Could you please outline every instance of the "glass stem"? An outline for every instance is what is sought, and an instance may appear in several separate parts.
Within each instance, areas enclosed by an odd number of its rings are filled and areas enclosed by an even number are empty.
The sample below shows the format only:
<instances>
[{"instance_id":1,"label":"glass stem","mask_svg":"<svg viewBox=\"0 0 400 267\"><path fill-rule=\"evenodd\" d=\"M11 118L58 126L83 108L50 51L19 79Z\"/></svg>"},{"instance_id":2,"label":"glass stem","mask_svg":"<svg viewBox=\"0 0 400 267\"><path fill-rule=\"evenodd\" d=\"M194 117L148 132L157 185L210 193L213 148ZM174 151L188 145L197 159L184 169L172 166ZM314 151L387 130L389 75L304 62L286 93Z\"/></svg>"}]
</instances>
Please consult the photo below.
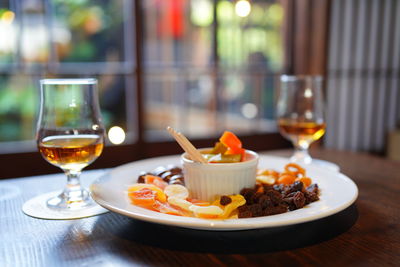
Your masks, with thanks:
<instances>
[{"instance_id":1,"label":"glass stem","mask_svg":"<svg viewBox=\"0 0 400 267\"><path fill-rule=\"evenodd\" d=\"M310 155L309 154L308 149L309 145L305 146L295 145L295 151L293 155L290 160L293 162L306 164L310 164L312 161L312 159Z\"/></svg>"},{"instance_id":2,"label":"glass stem","mask_svg":"<svg viewBox=\"0 0 400 267\"><path fill-rule=\"evenodd\" d=\"M63 192L63 196L66 200L68 203L73 202L81 201L85 199L85 190L81 187L80 180L80 176L81 172L77 171L65 170L65 174L67 175L67 183L65 187Z\"/></svg>"}]
</instances>

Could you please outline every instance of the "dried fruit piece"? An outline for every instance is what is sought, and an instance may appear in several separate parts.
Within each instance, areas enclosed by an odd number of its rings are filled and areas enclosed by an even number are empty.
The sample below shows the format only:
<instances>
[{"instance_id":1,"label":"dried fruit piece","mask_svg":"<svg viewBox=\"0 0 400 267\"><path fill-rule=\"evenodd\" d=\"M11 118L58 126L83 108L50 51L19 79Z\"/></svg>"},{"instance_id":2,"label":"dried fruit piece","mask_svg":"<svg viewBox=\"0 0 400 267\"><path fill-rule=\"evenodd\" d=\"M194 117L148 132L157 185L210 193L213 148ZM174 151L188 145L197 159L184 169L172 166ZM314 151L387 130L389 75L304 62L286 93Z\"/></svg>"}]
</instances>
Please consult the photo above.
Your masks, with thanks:
<instances>
[{"instance_id":1,"label":"dried fruit piece","mask_svg":"<svg viewBox=\"0 0 400 267\"><path fill-rule=\"evenodd\" d=\"M188 198L187 201L188 201L195 205L200 206L209 206L210 204L210 202L205 201L197 199Z\"/></svg>"},{"instance_id":2,"label":"dried fruit piece","mask_svg":"<svg viewBox=\"0 0 400 267\"><path fill-rule=\"evenodd\" d=\"M131 200L133 204L148 208L151 208L155 202L156 200L156 192L148 188L142 188L142 189L135 191L129 193L128 195Z\"/></svg>"},{"instance_id":3,"label":"dried fruit piece","mask_svg":"<svg viewBox=\"0 0 400 267\"><path fill-rule=\"evenodd\" d=\"M189 192L187 188L184 186L177 184L172 184L174 185L169 185L165 187L164 192L168 197L175 197L183 199L185 199L189 196Z\"/></svg>"},{"instance_id":4,"label":"dried fruit piece","mask_svg":"<svg viewBox=\"0 0 400 267\"><path fill-rule=\"evenodd\" d=\"M274 176L270 175L257 175L256 177L256 181L262 183L262 184L266 184L273 185L275 183L276 179Z\"/></svg>"},{"instance_id":5,"label":"dried fruit piece","mask_svg":"<svg viewBox=\"0 0 400 267\"><path fill-rule=\"evenodd\" d=\"M232 200L229 196L224 196L226 195L222 196L221 197L219 201L220 205L224 206L229 204L233 201Z\"/></svg>"},{"instance_id":6,"label":"dried fruit piece","mask_svg":"<svg viewBox=\"0 0 400 267\"><path fill-rule=\"evenodd\" d=\"M236 135L229 131L225 131L221 137L219 138L220 142L229 148L242 148L242 144L240 140Z\"/></svg>"},{"instance_id":7,"label":"dried fruit piece","mask_svg":"<svg viewBox=\"0 0 400 267\"><path fill-rule=\"evenodd\" d=\"M241 195L239 194L237 195L231 195L228 197L232 200L231 201L229 204L225 205L221 205L221 199L216 200L213 204L215 206L219 206L223 211L223 213L218 216L218 218L223 219L225 219L231 216L232 212L238 208L238 207L243 206L246 202L245 198Z\"/></svg>"},{"instance_id":8,"label":"dried fruit piece","mask_svg":"<svg viewBox=\"0 0 400 267\"><path fill-rule=\"evenodd\" d=\"M292 184L295 180L296 179L295 176L287 174L285 174L280 176L277 182L280 184L283 184L288 185Z\"/></svg>"},{"instance_id":9,"label":"dried fruit piece","mask_svg":"<svg viewBox=\"0 0 400 267\"><path fill-rule=\"evenodd\" d=\"M219 207L214 205L207 206L203 206L191 205L189 208L189 210L193 212L196 217L203 218L211 219L220 217L218 216L222 214L223 214L224 211Z\"/></svg>"},{"instance_id":10,"label":"dried fruit piece","mask_svg":"<svg viewBox=\"0 0 400 267\"><path fill-rule=\"evenodd\" d=\"M285 171L292 174L297 177L300 175L301 176L305 176L305 169L298 165L299 164L294 163L290 163L286 165L285 164L284 170L285 168Z\"/></svg>"},{"instance_id":11,"label":"dried fruit piece","mask_svg":"<svg viewBox=\"0 0 400 267\"><path fill-rule=\"evenodd\" d=\"M269 169L260 169L262 170L257 170L257 175L262 175L271 176L275 178L276 180L279 176L279 173L277 171Z\"/></svg>"},{"instance_id":12,"label":"dried fruit piece","mask_svg":"<svg viewBox=\"0 0 400 267\"><path fill-rule=\"evenodd\" d=\"M163 178L157 176L151 175L147 174L149 175L145 175L144 180L146 184L152 184L162 189L163 189L169 184L163 180Z\"/></svg>"},{"instance_id":13,"label":"dried fruit piece","mask_svg":"<svg viewBox=\"0 0 400 267\"><path fill-rule=\"evenodd\" d=\"M153 203L153 208L158 211L162 213L173 215L182 216L184 215L183 212L173 207L167 203L164 203L156 200L154 204Z\"/></svg>"},{"instance_id":14,"label":"dried fruit piece","mask_svg":"<svg viewBox=\"0 0 400 267\"><path fill-rule=\"evenodd\" d=\"M221 142L217 142L212 150L210 154L224 154L227 150L228 149L227 146L226 146L222 143Z\"/></svg>"},{"instance_id":15,"label":"dried fruit piece","mask_svg":"<svg viewBox=\"0 0 400 267\"><path fill-rule=\"evenodd\" d=\"M312 180L308 177L300 177L302 178L297 178L296 181L302 182L305 187L309 187L307 186L311 185Z\"/></svg>"},{"instance_id":16,"label":"dried fruit piece","mask_svg":"<svg viewBox=\"0 0 400 267\"><path fill-rule=\"evenodd\" d=\"M233 133L229 131L225 131L221 137L219 139L221 143L228 147L228 149L225 154L227 155L234 154L238 154L242 155L242 160L244 159L245 153L245 149L242 148L242 144L239 138Z\"/></svg>"},{"instance_id":17,"label":"dried fruit piece","mask_svg":"<svg viewBox=\"0 0 400 267\"><path fill-rule=\"evenodd\" d=\"M168 203L172 205L176 206L186 211L190 211L190 206L194 205L190 202L184 199L179 198L172 196L173 197L168 197Z\"/></svg>"},{"instance_id":18,"label":"dried fruit piece","mask_svg":"<svg viewBox=\"0 0 400 267\"><path fill-rule=\"evenodd\" d=\"M133 192L140 190L144 188L147 188L156 192L156 199L162 202L166 202L167 198L162 189L152 184L146 184L139 183L131 185L128 189L128 195L132 193Z\"/></svg>"}]
</instances>

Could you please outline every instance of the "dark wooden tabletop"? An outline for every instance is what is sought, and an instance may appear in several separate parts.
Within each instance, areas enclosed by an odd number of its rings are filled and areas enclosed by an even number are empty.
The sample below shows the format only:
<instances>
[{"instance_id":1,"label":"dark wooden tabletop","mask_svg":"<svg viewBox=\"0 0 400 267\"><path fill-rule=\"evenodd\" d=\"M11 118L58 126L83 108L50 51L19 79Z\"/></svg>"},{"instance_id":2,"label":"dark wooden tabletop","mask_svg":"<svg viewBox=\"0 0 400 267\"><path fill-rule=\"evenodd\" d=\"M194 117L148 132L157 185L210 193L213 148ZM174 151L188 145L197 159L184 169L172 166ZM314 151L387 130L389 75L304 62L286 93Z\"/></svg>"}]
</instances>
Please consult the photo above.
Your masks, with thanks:
<instances>
[{"instance_id":1,"label":"dark wooden tabletop","mask_svg":"<svg viewBox=\"0 0 400 267\"><path fill-rule=\"evenodd\" d=\"M355 204L340 213L316 221L290 226L276 228L225 232L193 230L143 222L110 212L103 215L83 219L58 221L34 219L22 213L21 208L23 203L34 196L61 188L65 181L62 175L52 175L0 180L0 266L190 266L283 266L306 265L340 266L400 266L400 260L400 196L400 163L371 155L324 150L313 150L312 155L317 158L325 159L339 164L343 172L354 180L359 189L359 196ZM85 173L83 179L86 184L104 171L91 171ZM288 151L274 153L287 155Z\"/></svg>"}]
</instances>

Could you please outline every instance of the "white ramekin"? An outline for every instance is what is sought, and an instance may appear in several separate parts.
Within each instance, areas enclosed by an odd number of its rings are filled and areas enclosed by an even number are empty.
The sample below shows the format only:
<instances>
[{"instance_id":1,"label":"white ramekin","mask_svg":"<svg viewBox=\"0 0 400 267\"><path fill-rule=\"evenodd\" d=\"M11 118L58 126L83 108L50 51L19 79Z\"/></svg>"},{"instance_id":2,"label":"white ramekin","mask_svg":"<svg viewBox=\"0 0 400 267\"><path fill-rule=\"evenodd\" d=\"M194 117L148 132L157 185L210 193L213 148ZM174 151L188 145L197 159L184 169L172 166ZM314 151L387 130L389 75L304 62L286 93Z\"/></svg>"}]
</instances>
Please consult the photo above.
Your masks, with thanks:
<instances>
[{"instance_id":1,"label":"white ramekin","mask_svg":"<svg viewBox=\"0 0 400 267\"><path fill-rule=\"evenodd\" d=\"M258 160L258 154L250 150L246 150L246 156L244 161L237 163L214 163L204 164L192 161L188 158L186 153L182 154L181 158L183 169L185 185L188 189L190 193L189 197L207 201L213 201L220 196L225 195L239 194L240 190L246 187L254 187L256 182L256 175Z\"/></svg>"}]
</instances>

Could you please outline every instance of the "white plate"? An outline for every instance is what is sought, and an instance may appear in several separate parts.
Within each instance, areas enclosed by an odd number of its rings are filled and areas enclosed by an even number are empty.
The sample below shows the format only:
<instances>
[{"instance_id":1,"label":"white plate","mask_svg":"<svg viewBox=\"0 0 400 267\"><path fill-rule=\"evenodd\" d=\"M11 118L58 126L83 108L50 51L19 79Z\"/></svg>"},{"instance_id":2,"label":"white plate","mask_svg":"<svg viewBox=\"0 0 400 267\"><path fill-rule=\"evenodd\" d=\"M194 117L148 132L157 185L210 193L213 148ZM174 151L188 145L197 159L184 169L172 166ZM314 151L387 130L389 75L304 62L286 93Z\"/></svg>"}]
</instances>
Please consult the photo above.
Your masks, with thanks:
<instances>
[{"instance_id":1,"label":"white plate","mask_svg":"<svg viewBox=\"0 0 400 267\"><path fill-rule=\"evenodd\" d=\"M332 162L327 161L313 158L312 160L312 164L313 164L320 167L324 168L329 169L332 171L340 172L340 167L336 164Z\"/></svg>"},{"instance_id":2,"label":"white plate","mask_svg":"<svg viewBox=\"0 0 400 267\"><path fill-rule=\"evenodd\" d=\"M94 200L103 207L117 213L140 220L163 224L195 229L212 230L239 230L282 226L296 224L310 221L329 216L343 210L352 204L356 199L358 195L358 189L354 182L346 176L340 173L331 171L314 166L307 167L307 176L311 177L314 183L317 183L320 189L320 200L312 203L301 209L296 210L276 215L244 219L212 220L177 216L160 213L132 205L127 196L127 189L129 185L135 183L140 172L145 171L151 171L157 167L172 164L180 166L180 160L179 156L167 156L138 161L119 166L97 179L91 186L91 193ZM277 157L260 155L259 168L271 168L280 171L282 171L284 165L288 163L287 159Z\"/></svg>"}]
</instances>

